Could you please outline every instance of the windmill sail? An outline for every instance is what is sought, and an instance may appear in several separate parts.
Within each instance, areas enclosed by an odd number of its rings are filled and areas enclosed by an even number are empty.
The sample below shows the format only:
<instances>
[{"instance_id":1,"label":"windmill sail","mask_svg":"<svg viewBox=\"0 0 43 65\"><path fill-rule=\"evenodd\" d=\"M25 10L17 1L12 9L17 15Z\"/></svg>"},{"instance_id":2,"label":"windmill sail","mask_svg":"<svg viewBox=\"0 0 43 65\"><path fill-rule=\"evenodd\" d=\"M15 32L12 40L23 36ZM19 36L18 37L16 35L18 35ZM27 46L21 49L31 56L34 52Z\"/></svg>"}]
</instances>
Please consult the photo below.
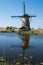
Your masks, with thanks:
<instances>
[{"instance_id":1,"label":"windmill sail","mask_svg":"<svg viewBox=\"0 0 43 65\"><path fill-rule=\"evenodd\" d=\"M31 15L26 14L25 7L25 2L23 2L24 11L24 15L20 16L11 16L11 18L19 17L20 18L25 19L23 20L22 21L22 27L20 29L24 28L30 30L30 25L29 18L36 17L35 15L33 16L29 16Z\"/></svg>"}]
</instances>

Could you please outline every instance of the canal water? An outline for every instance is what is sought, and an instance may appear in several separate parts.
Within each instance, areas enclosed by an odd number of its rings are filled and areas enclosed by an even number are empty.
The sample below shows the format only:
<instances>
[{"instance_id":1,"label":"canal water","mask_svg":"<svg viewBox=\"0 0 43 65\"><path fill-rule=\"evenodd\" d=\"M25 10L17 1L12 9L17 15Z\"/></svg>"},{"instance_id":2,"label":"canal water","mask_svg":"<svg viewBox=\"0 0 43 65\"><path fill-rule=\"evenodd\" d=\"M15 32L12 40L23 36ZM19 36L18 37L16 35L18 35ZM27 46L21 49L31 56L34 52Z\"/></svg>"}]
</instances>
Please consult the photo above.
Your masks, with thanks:
<instances>
[{"instance_id":1,"label":"canal water","mask_svg":"<svg viewBox=\"0 0 43 65\"><path fill-rule=\"evenodd\" d=\"M24 52L24 56L31 56L37 61L43 61L43 35L19 35L15 33L0 33L0 56L4 56L6 60L10 60L11 58L14 59L18 59L20 54L23 54Z\"/></svg>"}]
</instances>

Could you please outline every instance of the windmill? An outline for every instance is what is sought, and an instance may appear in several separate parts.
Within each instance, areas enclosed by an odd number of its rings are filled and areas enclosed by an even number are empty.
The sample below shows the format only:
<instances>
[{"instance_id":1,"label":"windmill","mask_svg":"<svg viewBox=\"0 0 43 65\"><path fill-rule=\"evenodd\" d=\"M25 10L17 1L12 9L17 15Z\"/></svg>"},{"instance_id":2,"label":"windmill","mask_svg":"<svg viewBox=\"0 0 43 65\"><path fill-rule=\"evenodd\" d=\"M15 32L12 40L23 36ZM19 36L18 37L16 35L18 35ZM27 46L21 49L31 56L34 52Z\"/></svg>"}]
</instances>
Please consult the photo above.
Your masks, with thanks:
<instances>
[{"instance_id":1,"label":"windmill","mask_svg":"<svg viewBox=\"0 0 43 65\"><path fill-rule=\"evenodd\" d=\"M27 12L25 10L26 10L25 7L25 2L23 3L24 7L24 13L22 16L11 16L11 18L16 18L14 17L22 18L22 25L20 29L26 29L30 30L30 24L29 19L33 17L37 17L32 15L33 16L31 16L25 13Z\"/></svg>"}]
</instances>

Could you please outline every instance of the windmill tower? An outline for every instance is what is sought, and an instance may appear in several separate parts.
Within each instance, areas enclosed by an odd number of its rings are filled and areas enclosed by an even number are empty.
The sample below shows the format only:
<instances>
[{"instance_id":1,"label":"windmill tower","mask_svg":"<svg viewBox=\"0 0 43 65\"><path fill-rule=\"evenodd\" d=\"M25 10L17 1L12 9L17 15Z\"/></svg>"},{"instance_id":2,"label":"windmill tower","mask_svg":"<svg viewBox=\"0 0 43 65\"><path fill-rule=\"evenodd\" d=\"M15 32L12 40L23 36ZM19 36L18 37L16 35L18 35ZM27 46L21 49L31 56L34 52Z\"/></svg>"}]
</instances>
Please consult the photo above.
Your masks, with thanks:
<instances>
[{"instance_id":1,"label":"windmill tower","mask_svg":"<svg viewBox=\"0 0 43 65\"><path fill-rule=\"evenodd\" d=\"M12 18L17 17L22 18L22 25L20 29L26 29L30 30L30 25L29 18L35 17L37 16L31 16L27 14L26 15L25 6L25 2L23 3L24 7L24 15L20 16L11 16Z\"/></svg>"}]
</instances>

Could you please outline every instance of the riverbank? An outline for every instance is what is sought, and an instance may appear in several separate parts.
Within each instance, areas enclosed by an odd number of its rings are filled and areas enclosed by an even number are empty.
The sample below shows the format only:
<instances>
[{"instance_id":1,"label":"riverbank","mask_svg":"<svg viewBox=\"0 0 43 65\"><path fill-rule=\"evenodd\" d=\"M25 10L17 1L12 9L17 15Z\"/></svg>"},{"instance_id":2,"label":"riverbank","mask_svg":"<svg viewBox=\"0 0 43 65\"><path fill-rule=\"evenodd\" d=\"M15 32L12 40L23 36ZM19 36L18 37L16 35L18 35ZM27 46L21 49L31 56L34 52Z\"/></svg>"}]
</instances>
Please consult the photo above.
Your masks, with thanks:
<instances>
[{"instance_id":1,"label":"riverbank","mask_svg":"<svg viewBox=\"0 0 43 65\"><path fill-rule=\"evenodd\" d=\"M14 32L18 34L32 34L39 35L43 35L43 29L38 28L40 29L36 29L26 30L22 30L18 29L20 30L15 30L15 28L9 27L11 28L6 27L8 28L0 28L0 32L4 33L8 32L6 33L13 32Z\"/></svg>"},{"instance_id":2,"label":"riverbank","mask_svg":"<svg viewBox=\"0 0 43 65\"><path fill-rule=\"evenodd\" d=\"M43 35L43 30L41 30L35 29L37 30L33 29L31 30L20 30L16 31L16 33L21 34L27 34L38 35Z\"/></svg>"}]
</instances>

